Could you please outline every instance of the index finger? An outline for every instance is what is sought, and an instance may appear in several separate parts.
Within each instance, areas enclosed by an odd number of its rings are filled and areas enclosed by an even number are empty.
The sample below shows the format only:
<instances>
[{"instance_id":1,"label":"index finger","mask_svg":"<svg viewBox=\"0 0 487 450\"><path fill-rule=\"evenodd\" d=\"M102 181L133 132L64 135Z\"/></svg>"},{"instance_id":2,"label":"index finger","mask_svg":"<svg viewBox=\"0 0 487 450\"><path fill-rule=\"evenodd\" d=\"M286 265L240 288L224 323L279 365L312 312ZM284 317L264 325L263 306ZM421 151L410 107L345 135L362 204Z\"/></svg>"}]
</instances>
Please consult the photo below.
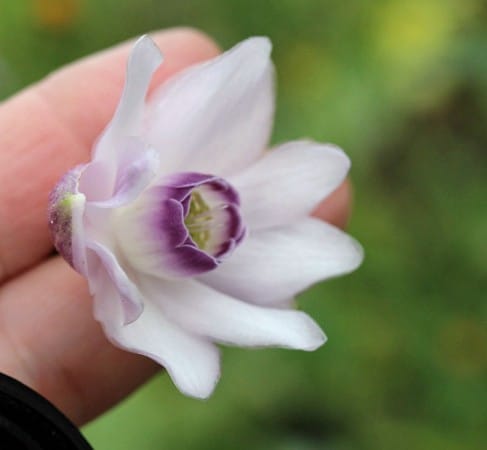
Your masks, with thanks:
<instances>
[{"instance_id":1,"label":"index finger","mask_svg":"<svg viewBox=\"0 0 487 450\"><path fill-rule=\"evenodd\" d=\"M123 86L126 62L132 43L126 43L66 67L0 105L0 282L34 264L50 253L52 248L47 226L46 210L48 194L61 175L73 166L87 160L93 142L108 122L114 111ZM215 56L218 52L217 46L208 38L199 32L188 29L174 29L157 33L151 36L165 55L165 61L155 75L153 81L155 86L186 66Z\"/></svg>"}]
</instances>

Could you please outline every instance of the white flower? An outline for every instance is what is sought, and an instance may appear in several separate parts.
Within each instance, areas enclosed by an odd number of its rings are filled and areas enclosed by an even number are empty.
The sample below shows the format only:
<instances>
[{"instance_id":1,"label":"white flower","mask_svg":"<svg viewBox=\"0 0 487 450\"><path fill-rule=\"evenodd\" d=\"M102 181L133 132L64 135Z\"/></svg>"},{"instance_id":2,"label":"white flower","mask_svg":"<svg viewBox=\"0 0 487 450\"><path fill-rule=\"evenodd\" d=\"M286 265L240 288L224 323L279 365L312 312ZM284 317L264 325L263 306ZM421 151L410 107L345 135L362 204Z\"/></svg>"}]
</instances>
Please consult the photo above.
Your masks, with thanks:
<instances>
[{"instance_id":1,"label":"white flower","mask_svg":"<svg viewBox=\"0 0 487 450\"><path fill-rule=\"evenodd\" d=\"M271 43L265 38L251 38L211 61L191 67L162 85L146 104L145 97L152 74L162 61L161 53L147 36L137 41L128 62L126 85L113 119L94 147L92 161L68 172L51 193L49 215L56 247L74 268L87 277L94 300L94 313L111 342L125 349L148 356L164 366L179 389L192 397L209 397L219 377L219 353L215 343L244 346L275 346L313 351L325 342L325 336L309 315L292 309L293 296L320 280L352 271L362 262L361 247L344 232L309 216L314 207L342 182L350 166L346 155L334 146L305 141L291 142L266 152L274 110L273 67L270 58Z\"/></svg>"}]
</instances>

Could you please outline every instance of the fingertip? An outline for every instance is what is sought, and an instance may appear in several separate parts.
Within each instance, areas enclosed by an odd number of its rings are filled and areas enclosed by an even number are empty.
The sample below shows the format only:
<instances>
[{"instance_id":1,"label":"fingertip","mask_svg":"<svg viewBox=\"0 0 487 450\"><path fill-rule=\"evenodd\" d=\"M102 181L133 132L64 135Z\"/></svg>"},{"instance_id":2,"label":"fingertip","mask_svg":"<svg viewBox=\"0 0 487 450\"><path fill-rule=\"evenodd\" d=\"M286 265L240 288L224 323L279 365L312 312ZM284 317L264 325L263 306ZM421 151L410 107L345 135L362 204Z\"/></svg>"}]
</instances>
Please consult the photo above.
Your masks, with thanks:
<instances>
[{"instance_id":1,"label":"fingertip","mask_svg":"<svg viewBox=\"0 0 487 450\"><path fill-rule=\"evenodd\" d=\"M350 180L346 179L338 188L318 205L313 212L313 216L314 216L340 228L346 228L350 216L353 193L352 186Z\"/></svg>"},{"instance_id":2,"label":"fingertip","mask_svg":"<svg viewBox=\"0 0 487 450\"><path fill-rule=\"evenodd\" d=\"M149 35L159 47L163 50L167 43L175 44L179 43L180 47L184 47L186 51L199 56L199 59L204 59L213 57L219 54L221 50L217 43L206 33L196 28L182 26L164 30L158 30L148 33Z\"/></svg>"},{"instance_id":3,"label":"fingertip","mask_svg":"<svg viewBox=\"0 0 487 450\"><path fill-rule=\"evenodd\" d=\"M195 64L213 58L219 54L221 50L214 40L207 34L197 29L189 27L177 27L165 30L150 32L148 33L162 52L164 59L163 63L154 75L151 84L150 91L159 85L172 75L185 68L190 65ZM132 40L126 44L130 48L134 41Z\"/></svg>"}]
</instances>

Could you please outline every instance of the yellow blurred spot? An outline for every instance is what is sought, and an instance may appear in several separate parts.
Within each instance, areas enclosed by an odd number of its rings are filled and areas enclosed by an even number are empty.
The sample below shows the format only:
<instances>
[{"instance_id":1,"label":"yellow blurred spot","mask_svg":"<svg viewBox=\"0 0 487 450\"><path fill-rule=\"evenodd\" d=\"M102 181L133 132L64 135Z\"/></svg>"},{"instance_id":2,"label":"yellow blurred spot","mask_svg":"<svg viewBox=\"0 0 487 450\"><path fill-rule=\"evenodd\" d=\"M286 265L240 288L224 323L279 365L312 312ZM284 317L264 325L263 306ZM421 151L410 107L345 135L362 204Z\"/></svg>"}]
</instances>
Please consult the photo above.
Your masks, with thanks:
<instances>
[{"instance_id":1,"label":"yellow blurred spot","mask_svg":"<svg viewBox=\"0 0 487 450\"><path fill-rule=\"evenodd\" d=\"M82 0L33 0L33 13L39 24L44 28L55 30L61 30L70 27L78 15L80 8L80 4Z\"/></svg>"},{"instance_id":2,"label":"yellow blurred spot","mask_svg":"<svg viewBox=\"0 0 487 450\"><path fill-rule=\"evenodd\" d=\"M380 11L378 33L378 45L384 57L390 60L401 60L422 57L428 54L436 52L446 40L453 21L450 12L447 8L441 7L432 2L413 2L395 2L391 3Z\"/></svg>"},{"instance_id":3,"label":"yellow blurred spot","mask_svg":"<svg viewBox=\"0 0 487 450\"><path fill-rule=\"evenodd\" d=\"M453 42L456 32L464 22L474 15L478 7L478 0L410 0L408 1L388 1L379 5L375 15L375 28L372 32L373 40L380 62L389 67L400 84L423 70L435 62L448 51Z\"/></svg>"}]
</instances>

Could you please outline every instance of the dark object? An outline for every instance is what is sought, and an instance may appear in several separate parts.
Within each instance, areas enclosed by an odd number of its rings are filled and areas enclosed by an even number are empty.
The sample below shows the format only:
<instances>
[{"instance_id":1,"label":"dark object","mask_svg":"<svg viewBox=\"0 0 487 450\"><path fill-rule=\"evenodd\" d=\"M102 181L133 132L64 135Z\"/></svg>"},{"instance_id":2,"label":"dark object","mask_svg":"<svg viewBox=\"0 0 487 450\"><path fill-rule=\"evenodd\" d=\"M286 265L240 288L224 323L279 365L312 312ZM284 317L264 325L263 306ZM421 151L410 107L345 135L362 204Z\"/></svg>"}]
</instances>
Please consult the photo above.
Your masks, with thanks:
<instances>
[{"instance_id":1,"label":"dark object","mask_svg":"<svg viewBox=\"0 0 487 450\"><path fill-rule=\"evenodd\" d=\"M0 450L93 450L75 426L55 407L40 395L21 383L6 375L0 373Z\"/></svg>"}]
</instances>

